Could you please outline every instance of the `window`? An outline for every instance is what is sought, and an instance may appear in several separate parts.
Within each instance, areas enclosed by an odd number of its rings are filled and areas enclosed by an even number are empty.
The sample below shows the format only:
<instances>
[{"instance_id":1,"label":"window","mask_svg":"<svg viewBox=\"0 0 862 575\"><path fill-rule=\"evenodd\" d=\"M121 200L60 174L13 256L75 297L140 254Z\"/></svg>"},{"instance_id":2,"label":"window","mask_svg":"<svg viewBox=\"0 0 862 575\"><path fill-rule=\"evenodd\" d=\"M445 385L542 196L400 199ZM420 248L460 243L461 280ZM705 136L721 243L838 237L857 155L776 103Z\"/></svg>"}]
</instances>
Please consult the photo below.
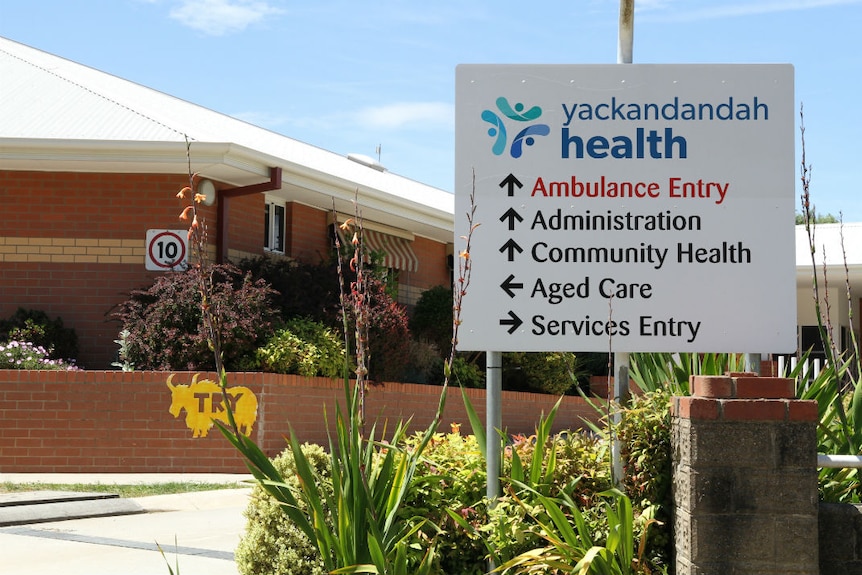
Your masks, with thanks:
<instances>
[{"instance_id":1,"label":"window","mask_svg":"<svg viewBox=\"0 0 862 575\"><path fill-rule=\"evenodd\" d=\"M285 229L285 205L268 202L265 205L265 217L264 226L265 230L264 245L265 249L272 251L283 253L285 247L284 243Z\"/></svg>"}]
</instances>

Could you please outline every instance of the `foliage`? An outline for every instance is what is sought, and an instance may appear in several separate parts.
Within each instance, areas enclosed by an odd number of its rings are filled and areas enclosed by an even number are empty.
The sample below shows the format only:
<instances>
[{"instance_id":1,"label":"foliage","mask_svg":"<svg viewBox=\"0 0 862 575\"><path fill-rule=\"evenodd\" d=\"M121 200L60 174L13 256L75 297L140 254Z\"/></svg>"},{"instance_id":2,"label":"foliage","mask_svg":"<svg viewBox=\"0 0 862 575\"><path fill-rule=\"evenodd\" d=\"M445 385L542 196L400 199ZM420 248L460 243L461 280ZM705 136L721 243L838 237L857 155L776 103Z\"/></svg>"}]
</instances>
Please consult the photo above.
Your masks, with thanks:
<instances>
[{"instance_id":1,"label":"foliage","mask_svg":"<svg viewBox=\"0 0 862 575\"><path fill-rule=\"evenodd\" d=\"M452 321L453 294L452 289L444 286L435 286L423 292L417 301L409 325L412 335L433 344L441 355L448 353L453 336Z\"/></svg>"},{"instance_id":2,"label":"foliage","mask_svg":"<svg viewBox=\"0 0 862 575\"><path fill-rule=\"evenodd\" d=\"M464 531L445 511L451 509L466 521L480 521L486 511L483 501L486 489L486 472L484 459L479 451L475 436L464 436L460 434L460 426L453 424L451 434L436 433L426 447L416 477L404 502L403 518L424 517L429 521L414 544L421 545L425 541L435 538L439 541L436 560L432 572L441 574L478 575L484 572L484 548ZM419 434L406 438L406 448L410 449L423 439Z\"/></svg>"},{"instance_id":3,"label":"foliage","mask_svg":"<svg viewBox=\"0 0 862 575\"><path fill-rule=\"evenodd\" d=\"M250 273L255 280L262 279L277 292L272 296L272 301L282 318L305 317L327 325L336 325L338 316L339 304L338 281L336 267L324 260L316 264L307 263L285 257L260 256L241 260L238 264L239 269Z\"/></svg>"},{"instance_id":4,"label":"foliage","mask_svg":"<svg viewBox=\"0 0 862 575\"><path fill-rule=\"evenodd\" d=\"M361 304L367 325L367 349L366 362L369 378L376 381L397 381L406 369L410 354L410 335L407 315L404 307L392 299L386 292L384 282L367 275L364 279L365 287L363 294L351 293L346 296L348 300L348 323L355 324L357 320L356 309L360 307L359 298L363 300Z\"/></svg>"},{"instance_id":5,"label":"foliage","mask_svg":"<svg viewBox=\"0 0 862 575\"><path fill-rule=\"evenodd\" d=\"M602 575L630 575L651 572L642 560L647 531L654 520L648 516L635 518L631 502L625 494L616 490L609 490L598 495L606 499L604 511L606 536L603 541L595 540L591 529L577 504L565 492L555 499L533 492L540 505L538 509L519 500L536 524L528 528L547 542L547 546L522 553L503 564L500 569L506 573L566 572ZM642 524L638 556L634 553L635 529L637 522Z\"/></svg>"},{"instance_id":6,"label":"foliage","mask_svg":"<svg viewBox=\"0 0 862 575\"><path fill-rule=\"evenodd\" d=\"M43 370L78 370L74 363L68 363L58 359L51 359L50 355L46 349L26 341L13 340L5 343L0 343L0 369Z\"/></svg>"},{"instance_id":7,"label":"foliage","mask_svg":"<svg viewBox=\"0 0 862 575\"><path fill-rule=\"evenodd\" d=\"M345 362L345 351L343 342L335 331L318 322L305 318L295 317L290 319L270 337L266 343L256 351L256 357L262 371L290 374L297 374L307 377L319 376L334 377L344 376Z\"/></svg>"},{"instance_id":8,"label":"foliage","mask_svg":"<svg viewBox=\"0 0 862 575\"><path fill-rule=\"evenodd\" d=\"M578 380L582 373L578 358L574 353L566 352L543 352L539 353L517 352L503 353L503 367L506 389L519 390L525 390L556 395L565 394L577 388Z\"/></svg>"},{"instance_id":9,"label":"foliage","mask_svg":"<svg viewBox=\"0 0 862 575\"><path fill-rule=\"evenodd\" d=\"M327 573L317 548L283 511L278 500L272 497L261 484L254 486L249 504L244 513L247 520L245 531L235 551L236 564L240 575L323 575ZM328 476L328 455L319 445L303 444L300 448L313 473L323 490L331 489L331 482ZM285 484L296 493L300 488L299 481L291 448L289 447L271 461L284 479Z\"/></svg>"},{"instance_id":10,"label":"foliage","mask_svg":"<svg viewBox=\"0 0 862 575\"><path fill-rule=\"evenodd\" d=\"M818 453L862 455L860 447L862 440L862 386L848 374L850 363L844 360L837 365L828 363L816 376L810 379L802 373L805 363L804 358L789 375L797 380L797 398L816 401L818 406L818 420L817 435ZM854 468L822 468L817 471L820 499L827 502L862 503L862 483L860 483L859 470Z\"/></svg>"},{"instance_id":11,"label":"foliage","mask_svg":"<svg viewBox=\"0 0 862 575\"><path fill-rule=\"evenodd\" d=\"M58 317L52 320L44 311L18 308L14 314L5 320L0 320L0 342L16 340L20 342L28 342L46 351L48 358L56 360L64 360L68 363L74 363L78 354L78 339L75 330L64 326L62 319Z\"/></svg>"},{"instance_id":12,"label":"foliage","mask_svg":"<svg viewBox=\"0 0 862 575\"><path fill-rule=\"evenodd\" d=\"M114 343L118 344L119 347L117 355L117 361L112 362L111 366L120 368L123 372L130 372L134 371L134 364L129 359L129 351L128 344L129 332L126 328L120 331L118 339L114 340Z\"/></svg>"},{"instance_id":13,"label":"foliage","mask_svg":"<svg viewBox=\"0 0 862 575\"><path fill-rule=\"evenodd\" d=\"M818 224L831 224L840 222L833 214L829 213L825 214L816 214L811 222ZM795 216L795 221L796 225L805 225L806 221L806 214L797 212Z\"/></svg>"},{"instance_id":14,"label":"foliage","mask_svg":"<svg viewBox=\"0 0 862 575\"><path fill-rule=\"evenodd\" d=\"M228 366L235 365L249 357L271 332L276 315L269 299L273 292L262 280L254 281L231 264L214 265L206 272L195 266L187 271L161 275L147 288L131 292L129 299L119 306L114 314L128 331L128 360L139 369L180 370L212 370L214 366L214 353L211 346L210 329L200 316L204 301L198 288L201 282L212 282L211 293L207 296L206 307L217 312L219 319L217 328L222 347L221 360Z\"/></svg>"},{"instance_id":15,"label":"foliage","mask_svg":"<svg viewBox=\"0 0 862 575\"><path fill-rule=\"evenodd\" d=\"M672 393L668 386L632 398L630 404L624 408L623 415L616 430L621 446L621 457L624 467L623 484L636 509L651 510L652 515L663 526L651 530L644 550L653 565L670 565L673 543L669 527L673 508L671 426L670 405Z\"/></svg>"},{"instance_id":16,"label":"foliage","mask_svg":"<svg viewBox=\"0 0 862 575\"><path fill-rule=\"evenodd\" d=\"M805 355L791 376L797 379L797 397L817 400L819 423L817 430L818 452L829 454L862 455L862 386L859 381L862 376L862 355L853 329L849 330L851 337L849 349L843 353L834 335L830 314L830 299L825 266L820 276L816 263L817 246L815 240L817 216L810 194L811 169L806 160L804 119L800 109L800 130L802 138L801 170L803 221L808 239L812 268L812 288L816 317L826 359L826 366L813 381L803 378L799 368L805 361ZM860 503L860 486L858 469L832 469L822 468L818 473L820 494L825 501ZM840 233L842 254L844 263L846 296L848 305L847 323L854 326L853 306L843 234L843 222L841 222Z\"/></svg>"},{"instance_id":17,"label":"foliage","mask_svg":"<svg viewBox=\"0 0 862 575\"><path fill-rule=\"evenodd\" d=\"M655 391L666 387L674 395L689 395L689 378L693 375L721 375L727 372L738 372L744 370L744 358L738 354L714 353L633 353L630 357L630 376L643 391Z\"/></svg>"}]
</instances>

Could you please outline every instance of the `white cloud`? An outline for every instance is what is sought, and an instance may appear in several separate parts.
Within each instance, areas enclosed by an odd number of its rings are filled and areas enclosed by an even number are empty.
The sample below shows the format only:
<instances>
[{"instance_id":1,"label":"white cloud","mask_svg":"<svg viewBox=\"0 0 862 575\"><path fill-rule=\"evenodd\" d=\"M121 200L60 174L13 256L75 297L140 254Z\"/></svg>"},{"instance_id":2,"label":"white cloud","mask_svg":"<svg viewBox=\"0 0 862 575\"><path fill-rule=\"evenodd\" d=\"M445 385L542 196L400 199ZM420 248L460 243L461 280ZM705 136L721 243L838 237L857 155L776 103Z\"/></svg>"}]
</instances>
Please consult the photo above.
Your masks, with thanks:
<instances>
[{"instance_id":1,"label":"white cloud","mask_svg":"<svg viewBox=\"0 0 862 575\"><path fill-rule=\"evenodd\" d=\"M282 14L283 10L272 6L267 2L254 0L181 0L178 6L170 10L170 17L189 27L214 36L219 36L241 31L251 25L259 22L272 15Z\"/></svg>"},{"instance_id":2,"label":"white cloud","mask_svg":"<svg viewBox=\"0 0 862 575\"><path fill-rule=\"evenodd\" d=\"M366 127L383 129L420 128L430 127L437 128L443 127L448 128L454 125L454 108L452 104L441 102L418 102L414 103L395 103L382 106L370 107L360 110L358 114L358 121Z\"/></svg>"}]
</instances>

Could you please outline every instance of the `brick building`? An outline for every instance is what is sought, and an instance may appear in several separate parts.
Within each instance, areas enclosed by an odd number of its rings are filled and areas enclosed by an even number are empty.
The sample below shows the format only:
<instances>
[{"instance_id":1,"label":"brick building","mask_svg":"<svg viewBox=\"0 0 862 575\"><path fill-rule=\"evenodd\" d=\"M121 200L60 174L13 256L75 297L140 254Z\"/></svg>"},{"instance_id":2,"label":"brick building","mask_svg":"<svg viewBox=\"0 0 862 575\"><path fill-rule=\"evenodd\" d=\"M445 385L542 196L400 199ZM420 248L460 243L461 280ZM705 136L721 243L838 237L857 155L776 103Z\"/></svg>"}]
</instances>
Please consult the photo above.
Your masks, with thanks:
<instances>
[{"instance_id":1,"label":"brick building","mask_svg":"<svg viewBox=\"0 0 862 575\"><path fill-rule=\"evenodd\" d=\"M189 166L209 183L208 204L202 208L214 259L224 262L264 254L316 262L330 254L333 212L352 216L357 197L369 243L385 252L384 264L397 272L400 302L412 305L424 289L449 283L453 236L453 195L391 173L369 158L337 155L85 66L0 37L0 317L8 317L19 307L44 310L78 332L81 365L91 369L107 368L115 358L119 324L108 315L130 290L149 285L157 274L172 272L147 271L147 230L183 229L178 217L182 203L174 193L188 183Z\"/></svg>"}]
</instances>

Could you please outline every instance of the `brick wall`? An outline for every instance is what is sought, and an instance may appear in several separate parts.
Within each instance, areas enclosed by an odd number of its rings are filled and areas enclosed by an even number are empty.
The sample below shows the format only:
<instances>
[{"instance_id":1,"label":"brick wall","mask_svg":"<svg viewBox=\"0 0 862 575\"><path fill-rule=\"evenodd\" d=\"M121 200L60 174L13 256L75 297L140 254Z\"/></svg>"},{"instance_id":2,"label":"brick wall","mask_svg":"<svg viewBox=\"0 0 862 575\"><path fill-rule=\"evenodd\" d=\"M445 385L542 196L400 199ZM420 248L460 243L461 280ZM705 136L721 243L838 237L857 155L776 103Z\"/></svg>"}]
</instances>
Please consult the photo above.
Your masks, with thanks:
<instances>
[{"instance_id":1,"label":"brick wall","mask_svg":"<svg viewBox=\"0 0 862 575\"><path fill-rule=\"evenodd\" d=\"M187 176L170 174L126 174L0 170L0 318L10 317L18 307L43 310L52 318L59 317L79 335L79 365L92 369L107 369L115 359L120 325L109 317L112 309L127 299L129 291L150 285L159 274L145 270L146 229L181 229L186 226L177 218L185 202L174 195L187 183ZM229 199L227 235L228 256L233 260L263 254L264 194L253 194ZM330 249L326 211L288 201L288 255L313 263L329 256ZM420 272L404 275L413 295L412 303L423 289L448 282L444 245L419 237L414 243L421 261ZM209 230L209 255L213 257L217 222L217 206L198 206Z\"/></svg>"},{"instance_id":2,"label":"brick wall","mask_svg":"<svg viewBox=\"0 0 862 575\"><path fill-rule=\"evenodd\" d=\"M771 575L779 573L818 574L818 512L816 427L817 423L817 402L794 399L795 383L793 379L755 376L751 374L729 374L725 376L692 376L691 383L692 397L673 397L672 424L675 557L677 575L744 573L751 575Z\"/></svg>"},{"instance_id":3,"label":"brick wall","mask_svg":"<svg viewBox=\"0 0 862 575\"><path fill-rule=\"evenodd\" d=\"M166 384L168 372L81 371L77 372L0 370L0 472L245 472L245 468L238 455L215 428L206 437L194 438L185 423L185 411L176 420L169 412L172 395ZM254 373L231 373L228 386L246 386L259 398L258 415L251 437L272 457L283 449L291 424L300 440L328 445L324 419L324 408L331 423L335 413L335 402L343 398L343 382L329 379ZM394 420L413 416L413 429L420 429L432 422L441 387L389 383L368 390L367 417ZM503 391L503 424L510 433L532 433L540 413L548 413L557 399L553 396ZM554 430L581 428L583 417L596 419L592 410L580 397L565 397ZM460 423L465 433L470 426L457 388L450 393L440 430L448 431L451 423ZM485 416L484 390L466 390L481 418ZM193 374L177 373L172 383L188 384Z\"/></svg>"},{"instance_id":4,"label":"brick wall","mask_svg":"<svg viewBox=\"0 0 862 575\"><path fill-rule=\"evenodd\" d=\"M286 206L286 219L288 223L286 235L286 251L294 257L311 264L329 260L333 248L328 231L328 212L290 201Z\"/></svg>"}]
</instances>

